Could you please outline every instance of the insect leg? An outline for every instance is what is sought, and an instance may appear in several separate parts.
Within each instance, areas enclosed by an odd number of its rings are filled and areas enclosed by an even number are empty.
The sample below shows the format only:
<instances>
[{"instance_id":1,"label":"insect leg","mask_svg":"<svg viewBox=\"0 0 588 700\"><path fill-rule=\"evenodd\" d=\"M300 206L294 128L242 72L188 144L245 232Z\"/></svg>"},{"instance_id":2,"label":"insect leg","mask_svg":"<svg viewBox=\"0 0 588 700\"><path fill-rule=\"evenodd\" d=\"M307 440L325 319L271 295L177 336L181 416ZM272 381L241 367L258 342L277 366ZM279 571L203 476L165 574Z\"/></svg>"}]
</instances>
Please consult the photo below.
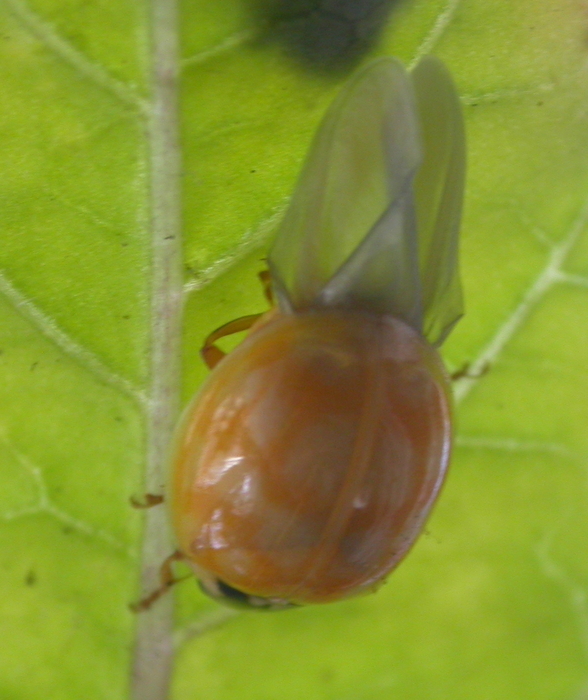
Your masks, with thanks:
<instances>
[{"instance_id":1,"label":"insect leg","mask_svg":"<svg viewBox=\"0 0 588 700\"><path fill-rule=\"evenodd\" d=\"M254 314L236 319L222 326L214 331L207 337L201 350L201 355L204 361L211 370L224 358L226 353L215 345L218 340L232 334L248 330L263 314Z\"/></svg>"},{"instance_id":2,"label":"insect leg","mask_svg":"<svg viewBox=\"0 0 588 700\"><path fill-rule=\"evenodd\" d=\"M258 273L258 275L262 285L264 295L268 302L273 306L275 302L272 286L271 277L269 270L264 270Z\"/></svg>"},{"instance_id":3,"label":"insect leg","mask_svg":"<svg viewBox=\"0 0 588 700\"><path fill-rule=\"evenodd\" d=\"M175 584L187 578L191 578L191 575L184 576L179 578L174 578L172 567L173 563L184 560L186 556L181 552L178 549L169 556L163 562L160 569L160 586L144 598L129 606L131 610L136 613L142 612L147 610Z\"/></svg>"},{"instance_id":4,"label":"insect leg","mask_svg":"<svg viewBox=\"0 0 588 700\"><path fill-rule=\"evenodd\" d=\"M132 495L129 500L132 507L138 509L147 509L163 503L164 499L164 495L147 493L142 496L141 500Z\"/></svg>"}]
</instances>

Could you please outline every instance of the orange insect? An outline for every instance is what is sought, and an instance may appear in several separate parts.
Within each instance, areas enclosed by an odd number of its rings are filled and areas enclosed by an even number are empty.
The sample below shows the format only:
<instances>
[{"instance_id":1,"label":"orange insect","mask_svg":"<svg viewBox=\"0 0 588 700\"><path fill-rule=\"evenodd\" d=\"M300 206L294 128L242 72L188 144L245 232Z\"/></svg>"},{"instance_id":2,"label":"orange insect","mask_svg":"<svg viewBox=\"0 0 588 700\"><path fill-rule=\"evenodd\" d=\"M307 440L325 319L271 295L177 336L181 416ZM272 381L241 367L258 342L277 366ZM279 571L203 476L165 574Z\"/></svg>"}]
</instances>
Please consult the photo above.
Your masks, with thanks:
<instances>
[{"instance_id":1,"label":"orange insect","mask_svg":"<svg viewBox=\"0 0 588 700\"><path fill-rule=\"evenodd\" d=\"M272 285L279 306L256 321L246 340L226 357L213 343L222 335L251 325L256 317L238 320L211 335L203 351L214 370L186 411L178 431L172 478L172 514L181 556L192 566L204 590L217 599L270 610L333 601L375 590L406 554L418 536L446 475L451 444L451 393L448 376L436 349L463 312L458 267L458 239L464 183L465 149L461 112L451 77L439 60L426 56L410 74L394 59L380 59L357 74L338 96L323 120L268 258Z\"/></svg>"}]
</instances>

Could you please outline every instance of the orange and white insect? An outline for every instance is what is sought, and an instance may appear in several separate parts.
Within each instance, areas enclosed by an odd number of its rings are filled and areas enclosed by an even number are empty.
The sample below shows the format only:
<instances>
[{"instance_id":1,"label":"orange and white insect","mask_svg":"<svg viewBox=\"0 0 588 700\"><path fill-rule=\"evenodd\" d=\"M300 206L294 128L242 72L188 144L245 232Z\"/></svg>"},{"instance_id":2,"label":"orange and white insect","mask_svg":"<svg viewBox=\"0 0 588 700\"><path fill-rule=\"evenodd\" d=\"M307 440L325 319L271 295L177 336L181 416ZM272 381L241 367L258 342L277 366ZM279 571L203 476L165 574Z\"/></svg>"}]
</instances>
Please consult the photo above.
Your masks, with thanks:
<instances>
[{"instance_id":1,"label":"orange and white insect","mask_svg":"<svg viewBox=\"0 0 588 700\"><path fill-rule=\"evenodd\" d=\"M178 431L172 478L172 514L181 556L192 566L205 591L217 599L270 609L333 601L375 590L412 547L438 494L447 470L451 440L451 392L448 378L437 349L463 312L458 266L458 240L465 172L465 146L461 112L452 80L440 60L427 56L409 73L394 59L380 59L357 74L336 98L320 127L267 261L278 306L256 322L245 341L218 363L188 408ZM213 365L223 355L212 343L224 333L251 325L247 318L221 329L208 340L205 354Z\"/></svg>"}]
</instances>

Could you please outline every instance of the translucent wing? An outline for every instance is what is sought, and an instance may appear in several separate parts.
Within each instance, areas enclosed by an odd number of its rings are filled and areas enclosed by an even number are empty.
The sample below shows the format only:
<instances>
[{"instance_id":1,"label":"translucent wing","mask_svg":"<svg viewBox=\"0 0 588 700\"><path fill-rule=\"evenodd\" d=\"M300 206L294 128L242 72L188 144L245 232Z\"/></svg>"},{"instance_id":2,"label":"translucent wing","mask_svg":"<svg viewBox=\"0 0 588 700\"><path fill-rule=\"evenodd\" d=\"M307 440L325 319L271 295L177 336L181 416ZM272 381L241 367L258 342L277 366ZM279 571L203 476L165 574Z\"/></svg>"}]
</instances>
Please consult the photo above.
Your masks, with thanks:
<instances>
[{"instance_id":1,"label":"translucent wing","mask_svg":"<svg viewBox=\"0 0 588 700\"><path fill-rule=\"evenodd\" d=\"M285 311L327 307L356 309L396 315L422 332L433 342L441 341L460 314L459 281L457 275L457 227L461 203L460 177L453 164L460 162L451 141L458 129L452 121L459 112L451 81L440 64L435 59L425 59L415 71L416 102L411 77L395 59L383 59L367 67L346 86L328 111L312 145L296 189L268 258L280 306ZM422 168L420 107L430 111L425 120L425 145L433 141L431 162L426 151ZM442 124L442 143L436 144L436 120ZM438 77L441 81L430 96L424 93ZM454 216L449 223L445 218L448 212ZM415 199L415 176L419 187Z\"/></svg>"},{"instance_id":2,"label":"translucent wing","mask_svg":"<svg viewBox=\"0 0 588 700\"><path fill-rule=\"evenodd\" d=\"M280 304L285 309L315 308L323 306L367 309L399 315L420 326L420 308L414 203L412 197L412 182L420 160L419 130L412 88L403 66L394 59L385 59L372 64L353 79L343 90L328 111L312 145L293 197L269 256L270 266Z\"/></svg>"},{"instance_id":3,"label":"translucent wing","mask_svg":"<svg viewBox=\"0 0 588 700\"><path fill-rule=\"evenodd\" d=\"M465 140L462 114L456 91L448 71L438 59L430 56L424 58L412 72L412 76L421 124L424 158L414 182L418 232L420 271L424 314L423 333L432 344L440 345L464 311L459 271L458 245L465 176Z\"/></svg>"}]
</instances>

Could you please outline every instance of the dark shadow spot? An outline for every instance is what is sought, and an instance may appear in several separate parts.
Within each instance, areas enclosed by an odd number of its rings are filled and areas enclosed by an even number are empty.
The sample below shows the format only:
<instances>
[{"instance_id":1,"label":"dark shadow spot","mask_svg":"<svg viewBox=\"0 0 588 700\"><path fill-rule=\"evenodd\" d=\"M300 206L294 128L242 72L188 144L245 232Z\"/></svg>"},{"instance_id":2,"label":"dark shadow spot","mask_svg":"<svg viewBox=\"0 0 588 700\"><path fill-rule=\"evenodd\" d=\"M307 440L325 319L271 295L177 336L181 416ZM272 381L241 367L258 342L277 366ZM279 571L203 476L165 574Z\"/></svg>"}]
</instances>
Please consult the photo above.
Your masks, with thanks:
<instances>
[{"instance_id":1,"label":"dark shadow spot","mask_svg":"<svg viewBox=\"0 0 588 700\"><path fill-rule=\"evenodd\" d=\"M375 46L386 24L391 10L403 0L248 0L255 23L261 28L261 40L266 43L279 43L290 57L307 69L320 72L348 72Z\"/></svg>"}]
</instances>

